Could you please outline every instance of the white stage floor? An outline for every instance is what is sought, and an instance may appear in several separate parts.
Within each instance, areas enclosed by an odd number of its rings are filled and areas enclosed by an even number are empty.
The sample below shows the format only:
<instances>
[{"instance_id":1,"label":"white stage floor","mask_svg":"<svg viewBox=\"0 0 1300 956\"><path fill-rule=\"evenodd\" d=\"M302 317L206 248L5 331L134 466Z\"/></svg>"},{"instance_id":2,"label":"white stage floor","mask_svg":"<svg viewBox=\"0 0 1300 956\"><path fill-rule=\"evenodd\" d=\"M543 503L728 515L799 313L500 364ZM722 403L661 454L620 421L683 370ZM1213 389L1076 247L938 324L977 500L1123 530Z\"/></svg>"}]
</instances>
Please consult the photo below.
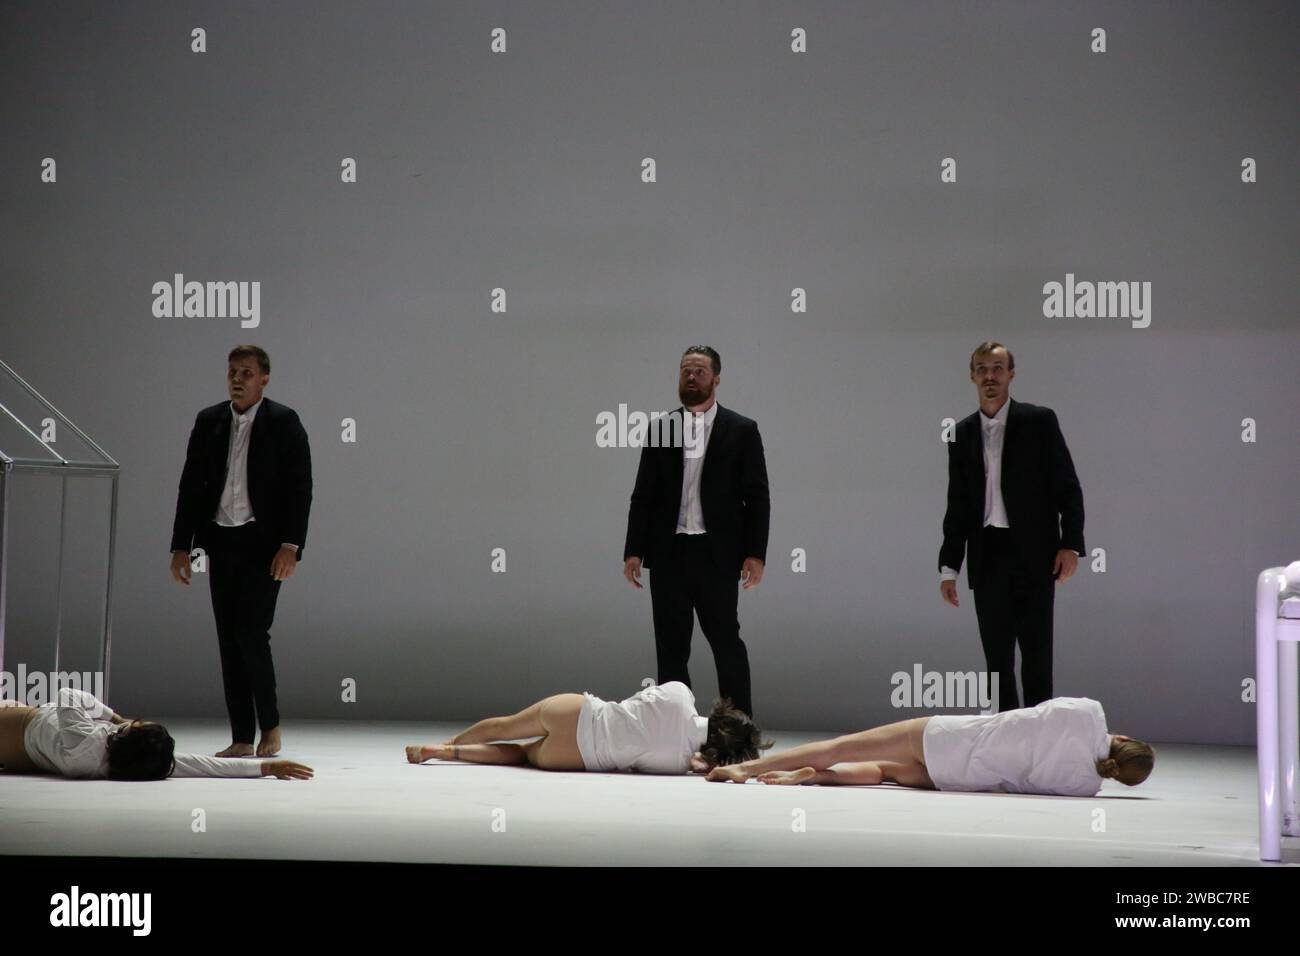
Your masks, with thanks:
<instances>
[{"instance_id":1,"label":"white stage floor","mask_svg":"<svg viewBox=\"0 0 1300 956\"><path fill-rule=\"evenodd\" d=\"M415 766L404 761L404 744L444 740L463 729L463 724L298 722L286 724L283 755L315 767L313 781L186 779L143 784L0 774L0 854L541 865L961 865L1205 866L1258 865L1254 751L1250 748L1156 744L1159 760L1150 781L1133 790L1110 780L1096 799L932 792L892 787L777 787L708 783L699 777L545 772L529 768L437 763ZM224 721L165 720L182 750L212 753L229 743ZM816 734L772 734L778 750L819 738ZM1286 839L1283 863L1300 864L1300 840ZM193 832L197 809L202 809L207 832Z\"/></svg>"}]
</instances>

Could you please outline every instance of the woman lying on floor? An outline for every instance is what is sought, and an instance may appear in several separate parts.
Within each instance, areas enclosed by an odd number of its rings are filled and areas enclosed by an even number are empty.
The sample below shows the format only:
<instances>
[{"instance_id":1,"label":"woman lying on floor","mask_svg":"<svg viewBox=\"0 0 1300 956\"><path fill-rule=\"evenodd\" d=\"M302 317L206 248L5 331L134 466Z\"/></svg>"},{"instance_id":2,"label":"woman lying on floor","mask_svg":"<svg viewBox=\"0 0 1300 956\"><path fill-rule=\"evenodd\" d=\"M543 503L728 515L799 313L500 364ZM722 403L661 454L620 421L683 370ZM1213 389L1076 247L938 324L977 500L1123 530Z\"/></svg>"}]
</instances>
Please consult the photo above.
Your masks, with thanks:
<instances>
[{"instance_id":1,"label":"woman lying on floor","mask_svg":"<svg viewBox=\"0 0 1300 956\"><path fill-rule=\"evenodd\" d=\"M745 783L752 776L767 784L873 785L888 782L925 789L1092 796L1100 791L1103 779L1114 779L1131 787L1145 781L1153 768L1154 752L1147 743L1107 732L1104 713L1099 702L1085 698L1055 698L1035 706L991 715L947 715L910 719L821 742L811 743L763 758L711 770L708 781Z\"/></svg>"},{"instance_id":2,"label":"woman lying on floor","mask_svg":"<svg viewBox=\"0 0 1300 956\"><path fill-rule=\"evenodd\" d=\"M757 757L760 750L773 746L771 741L760 743L761 733L745 713L732 707L729 701L717 701L708 718L696 714L693 694L685 684L675 681L647 688L620 702L605 701L588 693L567 693L548 697L512 716L489 717L444 744L406 747L407 759L414 764L433 758L491 764L527 764L545 770L610 772L629 770L658 774L703 772L728 763ZM499 742L541 737L527 744Z\"/></svg>"},{"instance_id":3,"label":"woman lying on floor","mask_svg":"<svg viewBox=\"0 0 1300 956\"><path fill-rule=\"evenodd\" d=\"M118 715L91 694L78 689L61 688L55 702L32 708L10 700L0 700L0 772L58 774L75 778L127 780L158 780L167 777L247 777L274 776L281 779L309 779L313 774L312 768L287 760L267 761L174 753L174 741L162 725L149 721L133 720Z\"/></svg>"}]
</instances>

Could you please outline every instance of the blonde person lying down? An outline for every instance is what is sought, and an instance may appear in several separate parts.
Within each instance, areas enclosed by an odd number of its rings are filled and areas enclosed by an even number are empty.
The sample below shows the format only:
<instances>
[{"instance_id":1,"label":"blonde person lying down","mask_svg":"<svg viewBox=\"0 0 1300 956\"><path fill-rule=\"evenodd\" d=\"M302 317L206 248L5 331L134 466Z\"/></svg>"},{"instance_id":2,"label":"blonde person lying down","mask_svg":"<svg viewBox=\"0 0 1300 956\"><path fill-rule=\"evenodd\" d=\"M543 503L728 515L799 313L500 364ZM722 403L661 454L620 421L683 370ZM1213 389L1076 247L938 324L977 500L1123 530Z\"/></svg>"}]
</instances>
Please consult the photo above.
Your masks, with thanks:
<instances>
[{"instance_id":1,"label":"blonde person lying down","mask_svg":"<svg viewBox=\"0 0 1300 956\"><path fill-rule=\"evenodd\" d=\"M1133 786L1145 781L1153 769L1154 751L1147 743L1107 732L1104 712L1097 701L1085 698L1055 698L1035 706L991 715L945 715L910 719L714 769L706 777L710 781L743 783L753 777L765 784L873 785L889 782L915 788L1081 796L1097 795L1105 778Z\"/></svg>"}]
</instances>

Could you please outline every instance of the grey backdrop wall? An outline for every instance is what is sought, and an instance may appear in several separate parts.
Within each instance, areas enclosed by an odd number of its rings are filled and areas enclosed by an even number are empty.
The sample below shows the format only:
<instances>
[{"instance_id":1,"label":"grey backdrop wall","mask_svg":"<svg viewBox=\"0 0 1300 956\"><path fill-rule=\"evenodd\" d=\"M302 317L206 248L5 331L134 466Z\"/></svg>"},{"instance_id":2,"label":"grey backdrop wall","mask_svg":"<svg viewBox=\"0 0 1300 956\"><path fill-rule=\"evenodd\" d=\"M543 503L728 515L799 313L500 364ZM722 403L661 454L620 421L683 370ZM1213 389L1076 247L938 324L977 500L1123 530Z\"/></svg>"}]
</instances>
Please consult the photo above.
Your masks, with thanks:
<instances>
[{"instance_id":1,"label":"grey backdrop wall","mask_svg":"<svg viewBox=\"0 0 1300 956\"><path fill-rule=\"evenodd\" d=\"M891 673L983 667L972 600L962 575L959 610L940 603L935 571L947 479L941 424L977 407L965 364L979 340L1000 338L1018 360L1012 396L1056 409L1085 493L1087 547L1105 549L1104 574L1086 561L1056 595L1056 693L1100 698L1115 729L1156 740L1250 743L1254 717L1241 686L1253 673L1252 600L1256 572L1300 557L1296 490L1298 431L1296 5L1292 3L507 3L6 4L0 11L1 356L123 463L112 700L136 714L224 716L207 582L185 590L168 579L168 541L184 446L197 409L222 399L226 351L240 341L261 344L273 358L269 395L298 409L311 436L316 492L304 562L282 590L273 637L284 713L294 717L469 719L567 689L623 697L655 673L649 597L621 580L621 547L638 450L596 447L600 411L671 409L681 349L705 341L722 352L721 403L759 421L773 497L767 578L739 601L760 721L775 728L853 729L915 713L890 707ZM33 482L17 489L7 667L50 668L52 517L58 494ZM151 287L173 277L261 282L260 326L243 330L237 318L155 318ZM1119 318L1045 318L1043 285L1078 279L1151 282L1150 327ZM100 529L89 491L75 498L67 641L91 666ZM692 666L699 698L715 692L713 661L697 628ZM339 702L344 678L358 681L357 703ZM507 573L491 573L491 549L506 549ZM343 158L357 159L357 183L340 181ZM807 573L791 572L792 549L807 549ZM357 443L340 441L342 419L357 420ZM807 312L791 311L792 289L807 290ZM656 159L657 182L641 182L643 158ZM490 311L496 287L507 290L508 312ZM493 29L506 30L507 53L491 52ZM191 52L193 28L206 30L206 53ZM1258 182L1241 181L1246 157L1258 163ZM57 182L41 181L45 158L57 161ZM957 182L940 180L945 158L956 160Z\"/></svg>"}]
</instances>

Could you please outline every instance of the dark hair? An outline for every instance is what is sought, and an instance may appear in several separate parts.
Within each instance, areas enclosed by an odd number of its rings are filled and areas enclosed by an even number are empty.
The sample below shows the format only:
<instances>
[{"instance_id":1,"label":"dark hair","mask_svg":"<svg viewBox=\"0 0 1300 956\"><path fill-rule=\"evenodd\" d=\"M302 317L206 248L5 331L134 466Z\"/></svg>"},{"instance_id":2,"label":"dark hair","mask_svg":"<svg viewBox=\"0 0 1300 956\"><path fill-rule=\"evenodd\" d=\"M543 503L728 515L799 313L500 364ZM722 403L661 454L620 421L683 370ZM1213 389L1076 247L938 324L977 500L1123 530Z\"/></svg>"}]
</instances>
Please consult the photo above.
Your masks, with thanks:
<instances>
[{"instance_id":1,"label":"dark hair","mask_svg":"<svg viewBox=\"0 0 1300 956\"><path fill-rule=\"evenodd\" d=\"M1133 739L1122 741L1112 739L1107 759L1096 761L1096 771L1102 778L1115 779L1129 786L1135 786L1145 781L1152 771L1154 762L1154 750L1145 742Z\"/></svg>"},{"instance_id":2,"label":"dark hair","mask_svg":"<svg viewBox=\"0 0 1300 956\"><path fill-rule=\"evenodd\" d=\"M760 751L773 747L773 740L761 741L762 733L745 712L734 707L730 698L719 699L715 699L712 712L708 718L708 731L706 739L700 750L700 755L710 768L756 759Z\"/></svg>"},{"instance_id":3,"label":"dark hair","mask_svg":"<svg viewBox=\"0 0 1300 956\"><path fill-rule=\"evenodd\" d=\"M691 354L701 354L707 356L710 360L714 376L720 373L721 362L719 353L711 347L706 345L700 345L698 346L693 346L684 351L682 357Z\"/></svg>"},{"instance_id":4,"label":"dark hair","mask_svg":"<svg viewBox=\"0 0 1300 956\"><path fill-rule=\"evenodd\" d=\"M256 345L246 344L237 346L228 354L228 362L238 358L251 357L256 359L262 374L270 374L271 368L268 353Z\"/></svg>"},{"instance_id":5,"label":"dark hair","mask_svg":"<svg viewBox=\"0 0 1300 956\"><path fill-rule=\"evenodd\" d=\"M108 764L108 778L115 780L160 780L170 775L174 769L174 740L163 725L154 723L143 723L112 735L107 742Z\"/></svg>"},{"instance_id":6,"label":"dark hair","mask_svg":"<svg viewBox=\"0 0 1300 956\"><path fill-rule=\"evenodd\" d=\"M1015 366L1014 356L1005 346L998 342L994 341L985 341L976 347L970 358L970 372L974 373L975 361L976 357L989 353L996 349L1002 349L1007 352L1008 358L1008 370L1014 370Z\"/></svg>"}]
</instances>

